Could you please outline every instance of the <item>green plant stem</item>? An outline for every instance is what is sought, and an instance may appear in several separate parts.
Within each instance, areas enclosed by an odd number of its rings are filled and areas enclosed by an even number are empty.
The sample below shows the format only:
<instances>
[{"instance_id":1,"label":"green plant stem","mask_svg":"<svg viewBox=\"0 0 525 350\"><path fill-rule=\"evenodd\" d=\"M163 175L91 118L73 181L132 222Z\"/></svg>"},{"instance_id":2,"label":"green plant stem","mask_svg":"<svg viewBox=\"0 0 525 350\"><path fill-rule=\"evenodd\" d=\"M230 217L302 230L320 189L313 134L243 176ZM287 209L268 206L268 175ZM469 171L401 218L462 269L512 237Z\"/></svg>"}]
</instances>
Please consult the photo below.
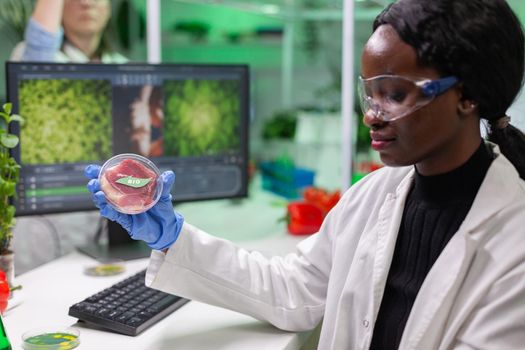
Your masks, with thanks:
<instances>
[{"instance_id":1,"label":"green plant stem","mask_svg":"<svg viewBox=\"0 0 525 350\"><path fill-rule=\"evenodd\" d=\"M20 290L22 289L22 285L19 285L15 286L11 288L10 287L10 292L17 291L15 290Z\"/></svg>"},{"instance_id":2,"label":"green plant stem","mask_svg":"<svg viewBox=\"0 0 525 350\"><path fill-rule=\"evenodd\" d=\"M12 106L9 102L3 105L3 110L0 114L3 118L3 123L1 123L0 136L0 227L0 254L10 253L9 248L12 237L12 229L15 223L14 214L15 209L10 203L10 197L15 195L16 191L16 184L19 179L19 166L16 162L10 155L9 149L17 146L18 140L16 136L9 133L9 124L15 120L22 123L23 119L18 116L11 116Z\"/></svg>"}]
</instances>

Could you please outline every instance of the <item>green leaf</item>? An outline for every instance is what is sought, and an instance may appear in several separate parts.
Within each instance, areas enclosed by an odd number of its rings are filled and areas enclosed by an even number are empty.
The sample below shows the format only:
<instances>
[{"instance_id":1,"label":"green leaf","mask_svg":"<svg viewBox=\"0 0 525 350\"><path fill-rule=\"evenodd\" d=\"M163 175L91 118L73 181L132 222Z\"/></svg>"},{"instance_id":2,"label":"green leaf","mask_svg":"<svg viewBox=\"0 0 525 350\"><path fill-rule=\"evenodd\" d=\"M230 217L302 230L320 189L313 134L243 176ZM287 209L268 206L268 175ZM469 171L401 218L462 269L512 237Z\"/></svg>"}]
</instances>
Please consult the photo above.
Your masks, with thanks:
<instances>
[{"instance_id":1,"label":"green leaf","mask_svg":"<svg viewBox=\"0 0 525 350\"><path fill-rule=\"evenodd\" d=\"M19 122L21 126L25 125L25 119L19 115L15 114L14 114L10 116L9 121L10 122L14 121L18 121Z\"/></svg>"},{"instance_id":2,"label":"green leaf","mask_svg":"<svg viewBox=\"0 0 525 350\"><path fill-rule=\"evenodd\" d=\"M3 106L3 110L9 115L11 113L12 109L12 103L5 103Z\"/></svg>"},{"instance_id":3,"label":"green leaf","mask_svg":"<svg viewBox=\"0 0 525 350\"><path fill-rule=\"evenodd\" d=\"M6 186L6 181L2 178L0 176L0 196L5 196L7 195Z\"/></svg>"},{"instance_id":4,"label":"green leaf","mask_svg":"<svg viewBox=\"0 0 525 350\"><path fill-rule=\"evenodd\" d=\"M146 186L151 180L151 178L136 178L131 176L127 176L117 180L116 182L130 187L136 188L140 188Z\"/></svg>"},{"instance_id":5,"label":"green leaf","mask_svg":"<svg viewBox=\"0 0 525 350\"><path fill-rule=\"evenodd\" d=\"M8 163L13 166L17 166L20 167L20 166L13 157L9 157L8 159Z\"/></svg>"},{"instance_id":6,"label":"green leaf","mask_svg":"<svg viewBox=\"0 0 525 350\"><path fill-rule=\"evenodd\" d=\"M10 116L9 118L9 114L0 111L0 116L1 116L3 120L2 123L2 127L5 127L5 124L8 123Z\"/></svg>"},{"instance_id":7,"label":"green leaf","mask_svg":"<svg viewBox=\"0 0 525 350\"><path fill-rule=\"evenodd\" d=\"M0 137L0 144L7 148L12 148L16 147L19 141L19 139L16 135L10 134L1 134Z\"/></svg>"},{"instance_id":8,"label":"green leaf","mask_svg":"<svg viewBox=\"0 0 525 350\"><path fill-rule=\"evenodd\" d=\"M9 181L5 183L5 187L6 195L9 196L13 196L15 193L16 187L16 183L11 181Z\"/></svg>"},{"instance_id":9,"label":"green leaf","mask_svg":"<svg viewBox=\"0 0 525 350\"><path fill-rule=\"evenodd\" d=\"M5 217L6 223L10 223L13 219L15 214L15 207L11 205L9 205L6 209L6 213Z\"/></svg>"}]
</instances>

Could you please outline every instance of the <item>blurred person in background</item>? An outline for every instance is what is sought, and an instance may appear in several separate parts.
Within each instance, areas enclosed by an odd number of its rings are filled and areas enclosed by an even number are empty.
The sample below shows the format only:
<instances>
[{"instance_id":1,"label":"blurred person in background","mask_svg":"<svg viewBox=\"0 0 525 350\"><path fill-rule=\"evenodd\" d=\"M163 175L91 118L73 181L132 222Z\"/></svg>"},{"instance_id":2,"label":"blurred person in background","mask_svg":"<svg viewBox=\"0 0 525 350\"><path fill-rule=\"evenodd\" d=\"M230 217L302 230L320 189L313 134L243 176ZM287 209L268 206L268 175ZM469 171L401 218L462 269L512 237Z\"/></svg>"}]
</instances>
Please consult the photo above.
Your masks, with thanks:
<instances>
[{"instance_id":1,"label":"blurred person in background","mask_svg":"<svg viewBox=\"0 0 525 350\"><path fill-rule=\"evenodd\" d=\"M25 33L25 41L18 44L12 52L10 60L15 61L40 61L85 63L89 62L114 63L127 63L127 58L112 49L109 41L107 29L108 23L111 16L111 2L107 0L37 0L34 11L27 25Z\"/></svg>"},{"instance_id":2,"label":"blurred person in background","mask_svg":"<svg viewBox=\"0 0 525 350\"><path fill-rule=\"evenodd\" d=\"M49 62L66 63L126 63L129 59L114 51L110 44L108 32L108 24L111 17L111 0L37 0L31 16L25 28L25 40L17 44L10 56L11 61ZM62 241L63 254L73 249L73 245L84 244L86 236L92 234L91 224L99 218L94 212L82 212L54 218L58 232L76 232ZM15 249L17 253L17 266L28 268L35 267L35 263L43 263L56 257L41 249L41 245L23 245L24 240L15 240ZM16 230L21 232L29 231L38 232L31 227L41 227L41 221L37 218L28 217L18 221ZM68 247L64 242L76 242Z\"/></svg>"}]
</instances>

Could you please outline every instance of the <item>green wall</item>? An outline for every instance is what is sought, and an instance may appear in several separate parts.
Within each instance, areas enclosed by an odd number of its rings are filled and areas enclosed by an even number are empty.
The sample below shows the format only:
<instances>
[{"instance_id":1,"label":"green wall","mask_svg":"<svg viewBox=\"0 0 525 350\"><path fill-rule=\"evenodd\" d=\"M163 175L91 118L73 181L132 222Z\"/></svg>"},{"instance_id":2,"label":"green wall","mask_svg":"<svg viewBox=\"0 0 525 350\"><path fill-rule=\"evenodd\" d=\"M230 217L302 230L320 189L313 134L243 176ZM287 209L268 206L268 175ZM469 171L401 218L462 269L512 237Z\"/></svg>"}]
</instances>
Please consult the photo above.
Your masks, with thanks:
<instances>
[{"instance_id":1,"label":"green wall","mask_svg":"<svg viewBox=\"0 0 525 350\"><path fill-rule=\"evenodd\" d=\"M523 0L508 0L509 5L510 5L517 14L520 19L522 23L525 23L525 1Z\"/></svg>"}]
</instances>

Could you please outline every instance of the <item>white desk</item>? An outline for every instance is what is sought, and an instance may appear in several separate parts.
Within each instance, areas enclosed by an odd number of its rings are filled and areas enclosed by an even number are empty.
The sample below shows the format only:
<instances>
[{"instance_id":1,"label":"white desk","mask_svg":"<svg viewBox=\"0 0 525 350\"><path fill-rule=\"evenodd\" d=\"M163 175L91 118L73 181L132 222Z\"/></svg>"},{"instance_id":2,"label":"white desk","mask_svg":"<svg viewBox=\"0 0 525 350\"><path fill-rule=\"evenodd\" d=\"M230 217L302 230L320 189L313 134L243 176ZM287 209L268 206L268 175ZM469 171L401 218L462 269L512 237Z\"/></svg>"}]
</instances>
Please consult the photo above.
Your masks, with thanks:
<instances>
[{"instance_id":1,"label":"white desk","mask_svg":"<svg viewBox=\"0 0 525 350\"><path fill-rule=\"evenodd\" d=\"M293 333L281 331L272 326L235 312L192 301L136 337L132 337L89 328L83 324L77 324L75 318L68 316L69 306L117 282L147 266L147 259L135 260L126 263L126 274L109 277L92 277L84 275L83 269L91 263L92 259L76 252L39 267L18 277L16 281L23 285L24 302L4 315L4 322L14 349L21 349L21 336L26 331L48 325L72 326L80 330L80 349L131 349L152 350L158 349L197 350L213 349L244 350L260 350L298 349L307 341L308 333ZM283 244L293 244L295 239L286 237ZM268 241L269 246L277 243Z\"/></svg>"}]
</instances>

